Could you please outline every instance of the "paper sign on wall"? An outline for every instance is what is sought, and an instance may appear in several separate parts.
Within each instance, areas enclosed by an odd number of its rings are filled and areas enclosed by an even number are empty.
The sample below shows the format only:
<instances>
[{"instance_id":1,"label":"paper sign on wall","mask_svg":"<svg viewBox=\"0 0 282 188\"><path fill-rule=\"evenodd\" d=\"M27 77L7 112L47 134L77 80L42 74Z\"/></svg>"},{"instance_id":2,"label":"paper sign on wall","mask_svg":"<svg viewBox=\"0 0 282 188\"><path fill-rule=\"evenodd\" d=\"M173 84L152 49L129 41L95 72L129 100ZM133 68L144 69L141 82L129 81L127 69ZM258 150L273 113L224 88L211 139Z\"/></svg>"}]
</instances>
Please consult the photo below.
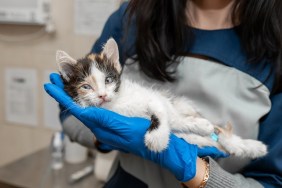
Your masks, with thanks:
<instances>
[{"instance_id":1,"label":"paper sign on wall","mask_svg":"<svg viewBox=\"0 0 282 188\"><path fill-rule=\"evenodd\" d=\"M38 121L37 114L37 75L35 69L13 68L7 68L5 71L5 117L8 122L21 124L33 126L37 125L37 119Z\"/></svg>"},{"instance_id":2,"label":"paper sign on wall","mask_svg":"<svg viewBox=\"0 0 282 188\"><path fill-rule=\"evenodd\" d=\"M44 108L43 106L44 113L44 126L55 130L61 130L61 127L59 119L59 107L57 102L45 92L44 93L43 97L44 103ZM46 70L44 73L44 83L46 83L50 82L49 79L49 77L50 73L55 72L57 71L51 71Z\"/></svg>"},{"instance_id":3,"label":"paper sign on wall","mask_svg":"<svg viewBox=\"0 0 282 188\"><path fill-rule=\"evenodd\" d=\"M89 35L100 35L102 31L102 29L106 21L113 11L117 8L120 3L120 1L116 0L75 0L74 3L74 21L75 29L74 29L76 34Z\"/></svg>"}]
</instances>

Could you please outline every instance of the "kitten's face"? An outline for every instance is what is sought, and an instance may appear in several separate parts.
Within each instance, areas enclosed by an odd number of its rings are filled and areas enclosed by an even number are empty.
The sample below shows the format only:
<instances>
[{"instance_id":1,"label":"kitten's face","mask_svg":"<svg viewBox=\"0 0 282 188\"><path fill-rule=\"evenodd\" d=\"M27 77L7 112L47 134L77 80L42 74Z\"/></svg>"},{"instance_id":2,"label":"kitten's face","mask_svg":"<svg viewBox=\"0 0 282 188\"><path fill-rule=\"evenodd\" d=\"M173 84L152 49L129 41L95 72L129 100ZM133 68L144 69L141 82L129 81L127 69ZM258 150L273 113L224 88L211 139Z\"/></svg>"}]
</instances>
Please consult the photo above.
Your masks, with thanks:
<instances>
[{"instance_id":1,"label":"kitten's face","mask_svg":"<svg viewBox=\"0 0 282 188\"><path fill-rule=\"evenodd\" d=\"M121 68L118 59L118 55L117 46L113 39L110 39L106 44L102 53L100 54L91 54L82 59L76 60L70 58L65 52L59 51L57 53L57 60L59 63L60 72L62 76L65 86L65 91L79 104L84 107L89 106L102 106L109 102L111 102L115 97L117 95L120 84L120 80Z\"/></svg>"}]
</instances>

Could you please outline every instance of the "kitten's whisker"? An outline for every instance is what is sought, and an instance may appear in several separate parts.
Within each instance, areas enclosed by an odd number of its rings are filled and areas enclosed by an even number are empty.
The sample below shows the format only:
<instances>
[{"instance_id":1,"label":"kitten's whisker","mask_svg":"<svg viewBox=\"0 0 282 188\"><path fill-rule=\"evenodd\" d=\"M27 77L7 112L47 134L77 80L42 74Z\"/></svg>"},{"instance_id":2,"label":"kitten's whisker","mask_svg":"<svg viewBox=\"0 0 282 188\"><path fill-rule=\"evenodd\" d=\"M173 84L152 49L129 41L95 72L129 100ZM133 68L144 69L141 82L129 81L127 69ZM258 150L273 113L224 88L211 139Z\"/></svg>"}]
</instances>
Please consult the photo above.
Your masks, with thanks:
<instances>
[{"instance_id":1,"label":"kitten's whisker","mask_svg":"<svg viewBox=\"0 0 282 188\"><path fill-rule=\"evenodd\" d=\"M67 108L62 111L63 113L67 113L67 111L71 111L73 109L77 107L74 106L70 106L72 107ZM82 108L85 108L81 106L79 106Z\"/></svg>"},{"instance_id":2,"label":"kitten's whisker","mask_svg":"<svg viewBox=\"0 0 282 188\"><path fill-rule=\"evenodd\" d=\"M68 109L66 108L62 111L61 112L63 113L67 113Z\"/></svg>"}]
</instances>

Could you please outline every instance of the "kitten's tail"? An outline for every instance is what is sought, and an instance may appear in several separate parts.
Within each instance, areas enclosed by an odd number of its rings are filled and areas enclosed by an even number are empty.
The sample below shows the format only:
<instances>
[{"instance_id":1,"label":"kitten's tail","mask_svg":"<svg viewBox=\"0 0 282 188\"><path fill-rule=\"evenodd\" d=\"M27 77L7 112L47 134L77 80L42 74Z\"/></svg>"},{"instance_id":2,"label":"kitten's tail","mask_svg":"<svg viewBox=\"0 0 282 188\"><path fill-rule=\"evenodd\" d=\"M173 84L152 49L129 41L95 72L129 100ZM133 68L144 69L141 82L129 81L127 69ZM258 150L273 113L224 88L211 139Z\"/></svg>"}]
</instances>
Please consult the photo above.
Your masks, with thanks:
<instances>
[{"instance_id":1,"label":"kitten's tail","mask_svg":"<svg viewBox=\"0 0 282 188\"><path fill-rule=\"evenodd\" d=\"M160 152L167 148L168 146L169 141L170 131L169 127L166 121L163 121L163 119L158 119L160 118L156 115L151 115L151 124L147 131L145 135L145 145L151 150L155 152Z\"/></svg>"},{"instance_id":2,"label":"kitten's tail","mask_svg":"<svg viewBox=\"0 0 282 188\"><path fill-rule=\"evenodd\" d=\"M154 131L152 130L158 129L158 128L160 124L160 122L157 116L153 114L152 116L151 114L151 123L149 128L148 129L149 132Z\"/></svg>"}]
</instances>

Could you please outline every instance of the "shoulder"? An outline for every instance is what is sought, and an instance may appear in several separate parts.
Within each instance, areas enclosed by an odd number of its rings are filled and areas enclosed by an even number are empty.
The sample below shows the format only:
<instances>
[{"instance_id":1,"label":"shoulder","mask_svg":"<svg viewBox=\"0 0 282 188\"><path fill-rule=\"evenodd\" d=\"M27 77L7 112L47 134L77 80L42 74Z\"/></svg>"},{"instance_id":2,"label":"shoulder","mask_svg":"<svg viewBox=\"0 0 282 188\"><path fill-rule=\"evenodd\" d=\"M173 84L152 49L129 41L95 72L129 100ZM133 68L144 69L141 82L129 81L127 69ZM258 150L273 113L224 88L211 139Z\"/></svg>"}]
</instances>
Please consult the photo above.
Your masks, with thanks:
<instances>
[{"instance_id":1,"label":"shoulder","mask_svg":"<svg viewBox=\"0 0 282 188\"><path fill-rule=\"evenodd\" d=\"M124 14L127 8L129 3L127 2L123 2L125 3L122 3L119 9L120 12Z\"/></svg>"},{"instance_id":2,"label":"shoulder","mask_svg":"<svg viewBox=\"0 0 282 188\"><path fill-rule=\"evenodd\" d=\"M100 35L97 39L93 46L91 50L91 53L99 53L102 51L103 47L103 46L109 38L114 38L118 45L120 53L120 57L122 58L122 44L121 44L123 36L125 32L126 22L126 11L128 4L128 2L124 2L126 3L121 4L121 6L115 11L111 14L105 23L104 27L101 34Z\"/></svg>"},{"instance_id":3,"label":"shoulder","mask_svg":"<svg viewBox=\"0 0 282 188\"><path fill-rule=\"evenodd\" d=\"M108 20L108 21L111 20L115 20L124 21L126 17L126 11L129 3L127 2L125 2L121 4L117 10L112 13Z\"/></svg>"}]
</instances>

